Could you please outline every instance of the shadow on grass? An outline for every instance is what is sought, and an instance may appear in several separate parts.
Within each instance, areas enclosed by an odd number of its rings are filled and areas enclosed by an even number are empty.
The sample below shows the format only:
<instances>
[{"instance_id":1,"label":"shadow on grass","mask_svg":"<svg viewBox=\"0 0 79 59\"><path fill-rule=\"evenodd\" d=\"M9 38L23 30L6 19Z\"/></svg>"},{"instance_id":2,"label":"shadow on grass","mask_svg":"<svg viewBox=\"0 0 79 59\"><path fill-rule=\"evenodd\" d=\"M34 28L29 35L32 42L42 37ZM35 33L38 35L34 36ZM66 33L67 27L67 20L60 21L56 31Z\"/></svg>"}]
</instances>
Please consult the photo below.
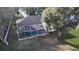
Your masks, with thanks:
<instances>
[{"instance_id":1,"label":"shadow on grass","mask_svg":"<svg viewBox=\"0 0 79 59\"><path fill-rule=\"evenodd\" d=\"M68 39L72 39L73 37L73 39L78 37L69 33L66 33L68 34L64 36L64 43L67 44L71 45L77 48L79 48L79 46L72 44L66 41Z\"/></svg>"},{"instance_id":2,"label":"shadow on grass","mask_svg":"<svg viewBox=\"0 0 79 59\"><path fill-rule=\"evenodd\" d=\"M78 38L76 36L69 33L67 33L64 37L65 41L67 39Z\"/></svg>"}]
</instances>

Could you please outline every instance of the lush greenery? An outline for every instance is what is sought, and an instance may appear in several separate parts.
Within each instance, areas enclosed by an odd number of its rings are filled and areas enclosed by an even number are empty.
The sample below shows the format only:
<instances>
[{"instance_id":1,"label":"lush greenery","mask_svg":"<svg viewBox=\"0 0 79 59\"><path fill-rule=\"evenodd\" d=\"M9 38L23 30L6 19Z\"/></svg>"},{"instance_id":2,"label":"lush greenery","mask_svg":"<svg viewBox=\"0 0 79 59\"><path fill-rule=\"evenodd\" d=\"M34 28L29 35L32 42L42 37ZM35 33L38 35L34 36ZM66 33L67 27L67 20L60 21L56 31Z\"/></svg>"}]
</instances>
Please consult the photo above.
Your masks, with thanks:
<instances>
[{"instance_id":1,"label":"lush greenery","mask_svg":"<svg viewBox=\"0 0 79 59\"><path fill-rule=\"evenodd\" d=\"M42 16L42 21L43 21L48 25L47 28L48 30L48 27L52 26L56 31L56 35L59 40L62 40L63 38L62 34L63 35L64 35L66 31L66 27L67 29L66 25L67 21L65 17L67 15L67 11L63 8L47 8L43 11ZM69 11L69 10L68 9L68 11Z\"/></svg>"},{"instance_id":2,"label":"lush greenery","mask_svg":"<svg viewBox=\"0 0 79 59\"><path fill-rule=\"evenodd\" d=\"M79 46L79 29L70 29L67 35L64 37L66 42L67 42L73 45L78 46Z\"/></svg>"},{"instance_id":3,"label":"lush greenery","mask_svg":"<svg viewBox=\"0 0 79 59\"><path fill-rule=\"evenodd\" d=\"M79 12L79 8L66 8L68 7L64 8L65 7L61 8L63 7L57 8L53 7L55 8L47 8L43 11L42 16L42 21L46 23L48 26L46 27L48 27L52 26L56 31L56 35L59 40L64 40L64 37L68 31L66 30L70 27L72 28L75 24L78 24L74 21L72 21L74 22L70 21L70 18L73 14L75 16L74 19L77 20L78 20L78 13L76 12ZM69 18L68 19L68 17L69 17ZM72 20L73 20L73 19L72 18ZM70 25L71 25L72 26L70 26ZM75 25L75 27L76 27L76 26Z\"/></svg>"}]
</instances>

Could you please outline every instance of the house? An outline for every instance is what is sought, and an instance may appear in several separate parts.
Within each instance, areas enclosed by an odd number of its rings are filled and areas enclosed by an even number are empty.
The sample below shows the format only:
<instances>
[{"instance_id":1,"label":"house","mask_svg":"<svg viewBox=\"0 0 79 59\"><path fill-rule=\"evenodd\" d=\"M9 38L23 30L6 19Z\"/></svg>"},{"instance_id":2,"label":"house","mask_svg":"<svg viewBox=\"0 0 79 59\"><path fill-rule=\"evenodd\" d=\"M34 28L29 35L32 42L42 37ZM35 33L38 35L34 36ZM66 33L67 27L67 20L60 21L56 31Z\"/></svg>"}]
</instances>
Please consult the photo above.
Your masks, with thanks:
<instances>
[{"instance_id":1,"label":"house","mask_svg":"<svg viewBox=\"0 0 79 59\"><path fill-rule=\"evenodd\" d=\"M48 34L48 32L46 32L44 26L42 24L41 20L41 16L37 16L36 15L32 16L28 16L23 18L16 21L17 33L19 41L20 40L28 39L40 36L43 36Z\"/></svg>"}]
</instances>

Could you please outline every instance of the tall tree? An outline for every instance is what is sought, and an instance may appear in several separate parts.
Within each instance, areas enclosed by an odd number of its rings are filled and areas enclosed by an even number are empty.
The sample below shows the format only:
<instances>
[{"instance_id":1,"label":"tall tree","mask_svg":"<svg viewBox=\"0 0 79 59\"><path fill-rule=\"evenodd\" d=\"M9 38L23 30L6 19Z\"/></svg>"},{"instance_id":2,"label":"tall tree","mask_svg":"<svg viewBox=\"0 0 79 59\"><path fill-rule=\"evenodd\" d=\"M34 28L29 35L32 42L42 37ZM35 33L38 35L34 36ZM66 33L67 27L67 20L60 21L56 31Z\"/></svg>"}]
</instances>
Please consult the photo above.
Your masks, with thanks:
<instances>
[{"instance_id":1,"label":"tall tree","mask_svg":"<svg viewBox=\"0 0 79 59\"><path fill-rule=\"evenodd\" d=\"M44 7L21 7L22 10L26 12L27 15L41 15L42 11L46 8Z\"/></svg>"},{"instance_id":2,"label":"tall tree","mask_svg":"<svg viewBox=\"0 0 79 59\"><path fill-rule=\"evenodd\" d=\"M59 40L62 40L63 38L64 33L65 34L67 27L65 25L67 24L66 21L67 23L66 16L70 14L69 12L70 12L69 8L63 8L59 7L61 8L58 7L56 8L47 8L43 11L42 16L42 21L46 22L48 26L48 27L53 26L53 27L56 31L56 35Z\"/></svg>"},{"instance_id":3,"label":"tall tree","mask_svg":"<svg viewBox=\"0 0 79 59\"><path fill-rule=\"evenodd\" d=\"M2 37L3 36L5 27L7 26L10 20L14 18L17 11L17 8L12 8L14 7L10 8L12 7L1 7L0 10L0 37Z\"/></svg>"}]
</instances>

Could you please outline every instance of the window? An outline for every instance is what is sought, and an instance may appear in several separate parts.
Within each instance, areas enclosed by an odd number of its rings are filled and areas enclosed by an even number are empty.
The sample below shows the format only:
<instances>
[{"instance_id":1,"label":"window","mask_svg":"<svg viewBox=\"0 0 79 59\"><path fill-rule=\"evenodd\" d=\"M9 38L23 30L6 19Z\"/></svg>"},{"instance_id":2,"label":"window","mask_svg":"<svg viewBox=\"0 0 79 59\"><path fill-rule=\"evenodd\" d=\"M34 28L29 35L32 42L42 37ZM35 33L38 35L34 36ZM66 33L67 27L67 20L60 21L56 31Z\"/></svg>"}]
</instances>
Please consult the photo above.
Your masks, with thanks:
<instances>
[{"instance_id":1,"label":"window","mask_svg":"<svg viewBox=\"0 0 79 59\"><path fill-rule=\"evenodd\" d=\"M35 31L36 29L36 25L32 25L31 28L32 31Z\"/></svg>"},{"instance_id":2,"label":"window","mask_svg":"<svg viewBox=\"0 0 79 59\"><path fill-rule=\"evenodd\" d=\"M39 28L39 30L44 29L45 29L43 25L41 24L40 24L36 26L38 27L36 28Z\"/></svg>"},{"instance_id":3,"label":"window","mask_svg":"<svg viewBox=\"0 0 79 59\"><path fill-rule=\"evenodd\" d=\"M21 32L24 32L25 31L25 27L23 27L25 26L21 27Z\"/></svg>"},{"instance_id":4,"label":"window","mask_svg":"<svg viewBox=\"0 0 79 59\"><path fill-rule=\"evenodd\" d=\"M24 32L25 31L25 27L23 26L18 28L18 32Z\"/></svg>"},{"instance_id":5,"label":"window","mask_svg":"<svg viewBox=\"0 0 79 59\"><path fill-rule=\"evenodd\" d=\"M18 32L21 32L21 27L19 27L18 30Z\"/></svg>"},{"instance_id":6,"label":"window","mask_svg":"<svg viewBox=\"0 0 79 59\"><path fill-rule=\"evenodd\" d=\"M25 31L30 31L30 29L31 27L29 26L25 26Z\"/></svg>"}]
</instances>

